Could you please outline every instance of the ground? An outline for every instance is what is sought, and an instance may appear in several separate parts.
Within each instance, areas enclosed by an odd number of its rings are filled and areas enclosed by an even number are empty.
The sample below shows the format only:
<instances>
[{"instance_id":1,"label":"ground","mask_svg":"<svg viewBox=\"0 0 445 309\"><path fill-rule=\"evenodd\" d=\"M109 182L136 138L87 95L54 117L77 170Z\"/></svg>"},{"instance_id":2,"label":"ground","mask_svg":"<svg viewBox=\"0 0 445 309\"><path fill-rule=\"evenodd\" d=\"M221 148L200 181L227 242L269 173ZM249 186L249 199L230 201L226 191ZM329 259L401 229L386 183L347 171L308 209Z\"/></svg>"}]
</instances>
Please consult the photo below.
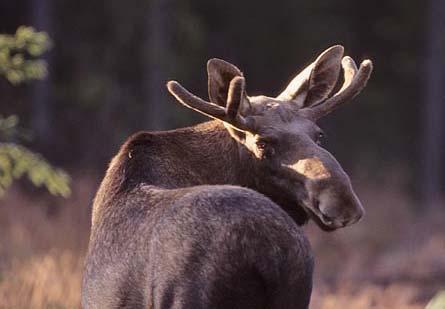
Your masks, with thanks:
<instances>
[{"instance_id":1,"label":"ground","mask_svg":"<svg viewBox=\"0 0 445 309\"><path fill-rule=\"evenodd\" d=\"M416 204L408 194L387 184L379 184L356 189L367 211L365 218L354 226L332 233L321 232L313 223L305 228L315 252L316 266L314 289L310 309L389 308L412 309L423 308L440 291L445 290L445 209L426 211ZM93 196L98 184L98 177L74 177L73 196L67 200L49 197L39 192L14 188L0 202L0 308L79 308L80 288L83 258L87 247L90 223L90 209Z\"/></svg>"}]
</instances>

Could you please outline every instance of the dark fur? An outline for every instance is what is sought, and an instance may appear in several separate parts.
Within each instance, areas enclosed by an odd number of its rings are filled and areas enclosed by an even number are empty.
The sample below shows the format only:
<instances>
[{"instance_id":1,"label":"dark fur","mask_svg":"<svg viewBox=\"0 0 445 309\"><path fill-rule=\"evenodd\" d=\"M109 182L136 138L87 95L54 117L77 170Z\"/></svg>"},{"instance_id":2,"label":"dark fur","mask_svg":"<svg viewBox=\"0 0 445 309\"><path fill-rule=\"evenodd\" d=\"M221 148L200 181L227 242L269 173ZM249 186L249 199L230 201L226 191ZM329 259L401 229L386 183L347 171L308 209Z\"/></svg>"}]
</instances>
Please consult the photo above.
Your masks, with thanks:
<instances>
[{"instance_id":1,"label":"dark fur","mask_svg":"<svg viewBox=\"0 0 445 309\"><path fill-rule=\"evenodd\" d=\"M264 96L248 97L245 91L245 80L238 68L222 60L213 59L208 62L210 103L198 98L174 81L167 83L168 90L185 106L219 120L205 123L194 127L165 132L141 132L128 139L112 162L96 196L93 210L92 229L83 282L82 305L86 308L301 308L308 308L312 286L313 259L309 244L299 225L306 223L309 214L322 229L334 230L357 222L364 214L363 207L353 191L349 178L332 155L320 146L321 131L315 121L355 95L364 87L372 69L371 61L364 61L357 73L352 59L343 56L343 46L333 46L320 55L312 64L296 77L276 99ZM345 90L329 98L339 75L342 62L345 73Z\"/></svg>"},{"instance_id":2,"label":"dark fur","mask_svg":"<svg viewBox=\"0 0 445 309\"><path fill-rule=\"evenodd\" d=\"M83 282L82 306L86 308L307 308L311 294L313 261L309 244L302 231L278 205L261 194L241 186L253 186L253 175L236 142L231 138L222 124L212 121L195 127L160 133L141 132L135 135L126 142L112 162L97 194L94 205L92 233ZM302 223L307 219L304 211L292 213L293 218Z\"/></svg>"}]
</instances>

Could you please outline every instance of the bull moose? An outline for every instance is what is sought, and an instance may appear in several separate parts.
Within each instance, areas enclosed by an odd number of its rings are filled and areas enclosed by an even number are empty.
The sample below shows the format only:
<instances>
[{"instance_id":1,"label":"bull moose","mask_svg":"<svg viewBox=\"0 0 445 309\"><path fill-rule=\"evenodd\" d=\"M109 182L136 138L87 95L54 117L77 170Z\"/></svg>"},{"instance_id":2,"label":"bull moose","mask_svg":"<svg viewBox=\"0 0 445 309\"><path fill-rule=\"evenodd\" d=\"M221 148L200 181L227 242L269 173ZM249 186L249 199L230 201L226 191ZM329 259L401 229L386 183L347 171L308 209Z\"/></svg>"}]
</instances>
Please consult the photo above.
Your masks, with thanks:
<instances>
[{"instance_id":1,"label":"bull moose","mask_svg":"<svg viewBox=\"0 0 445 309\"><path fill-rule=\"evenodd\" d=\"M292 80L282 93L275 97L247 96L245 76L237 67L220 59L212 59L207 62L209 102L192 94L175 81L167 82L168 91L183 105L209 117L211 121L186 128L160 132L139 132L128 138L111 162L94 200L89 248L85 263L82 292L82 307L87 308L288 308L308 308L312 288L313 258L310 246L301 226L312 218L322 229L330 231L355 223L363 216L364 210L352 187L348 176L334 157L320 145L324 133L315 122L355 96L365 87L372 70L371 60L364 60L358 69L350 57L344 57L344 47L337 45L328 49ZM343 67L344 84L332 95Z\"/></svg>"}]
</instances>

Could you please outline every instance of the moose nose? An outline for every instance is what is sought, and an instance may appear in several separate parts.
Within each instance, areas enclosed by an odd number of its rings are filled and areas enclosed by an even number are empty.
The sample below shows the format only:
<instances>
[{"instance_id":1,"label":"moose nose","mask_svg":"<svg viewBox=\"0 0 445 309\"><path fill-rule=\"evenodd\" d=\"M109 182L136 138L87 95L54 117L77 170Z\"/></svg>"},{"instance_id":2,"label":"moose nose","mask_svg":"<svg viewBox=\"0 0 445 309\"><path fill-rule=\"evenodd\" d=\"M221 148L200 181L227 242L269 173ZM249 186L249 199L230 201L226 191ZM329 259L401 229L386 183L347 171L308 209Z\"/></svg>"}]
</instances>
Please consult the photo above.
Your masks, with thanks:
<instances>
[{"instance_id":1,"label":"moose nose","mask_svg":"<svg viewBox=\"0 0 445 309\"><path fill-rule=\"evenodd\" d=\"M365 211L359 200L357 199L355 207L354 207L352 212L347 215L347 217L342 220L343 226L351 225L356 223L357 222L364 216L365 212Z\"/></svg>"},{"instance_id":2,"label":"moose nose","mask_svg":"<svg viewBox=\"0 0 445 309\"><path fill-rule=\"evenodd\" d=\"M360 201L354 193L350 192L349 194L323 194L314 202L315 209L318 209L320 213L320 218L325 224L334 226L338 228L351 225L359 221L364 215L364 209Z\"/></svg>"},{"instance_id":3,"label":"moose nose","mask_svg":"<svg viewBox=\"0 0 445 309\"><path fill-rule=\"evenodd\" d=\"M330 217L323 216L331 222L337 222L337 223L340 227L344 227L355 224L357 222L363 217L364 213L365 212L361 209L355 214L351 216L348 216L344 218L336 220L333 218L328 218Z\"/></svg>"},{"instance_id":4,"label":"moose nose","mask_svg":"<svg viewBox=\"0 0 445 309\"><path fill-rule=\"evenodd\" d=\"M365 211L362 205L360 204L357 210L357 214L353 218L351 221L351 224L358 222L365 214Z\"/></svg>"}]
</instances>

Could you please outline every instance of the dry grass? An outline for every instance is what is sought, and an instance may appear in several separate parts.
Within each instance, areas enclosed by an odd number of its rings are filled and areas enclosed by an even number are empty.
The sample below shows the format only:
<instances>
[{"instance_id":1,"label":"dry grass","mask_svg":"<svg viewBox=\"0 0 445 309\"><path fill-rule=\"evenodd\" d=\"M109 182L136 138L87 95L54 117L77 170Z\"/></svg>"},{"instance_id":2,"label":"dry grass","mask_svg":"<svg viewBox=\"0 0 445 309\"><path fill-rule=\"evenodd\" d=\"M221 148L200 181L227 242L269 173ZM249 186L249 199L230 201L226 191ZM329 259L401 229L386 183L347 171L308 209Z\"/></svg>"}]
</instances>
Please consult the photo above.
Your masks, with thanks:
<instances>
[{"instance_id":1,"label":"dry grass","mask_svg":"<svg viewBox=\"0 0 445 309\"><path fill-rule=\"evenodd\" d=\"M80 288L82 269L82 261L88 242L90 215L88 206L95 190L96 185L91 180L78 181L72 197L68 200L62 200L54 198L32 198L15 191L9 192L2 202L0 209L0 308L80 308Z\"/></svg>"},{"instance_id":2,"label":"dry grass","mask_svg":"<svg viewBox=\"0 0 445 309\"><path fill-rule=\"evenodd\" d=\"M9 308L75 308L79 307L79 292L81 277L81 260L78 253L67 251L50 250L47 254L32 256L30 258L22 260L13 260L10 268L4 275L0 284L0 298L2 303L2 307Z\"/></svg>"},{"instance_id":3,"label":"dry grass","mask_svg":"<svg viewBox=\"0 0 445 309\"><path fill-rule=\"evenodd\" d=\"M423 308L431 297L445 287L445 240L444 213L422 214L413 212L413 204L401 191L381 191L383 187L369 187L365 190L360 190L359 194L367 207L367 218L355 226L333 233L324 233L312 225L306 229L314 249L316 258L316 272L311 309L401 308L412 309ZM96 182L83 178L76 181L73 196L67 200L54 199L12 191L1 201L0 214L0 308L78 308L80 301L80 287L83 257L87 246L90 220L89 206L96 188Z\"/></svg>"}]
</instances>

